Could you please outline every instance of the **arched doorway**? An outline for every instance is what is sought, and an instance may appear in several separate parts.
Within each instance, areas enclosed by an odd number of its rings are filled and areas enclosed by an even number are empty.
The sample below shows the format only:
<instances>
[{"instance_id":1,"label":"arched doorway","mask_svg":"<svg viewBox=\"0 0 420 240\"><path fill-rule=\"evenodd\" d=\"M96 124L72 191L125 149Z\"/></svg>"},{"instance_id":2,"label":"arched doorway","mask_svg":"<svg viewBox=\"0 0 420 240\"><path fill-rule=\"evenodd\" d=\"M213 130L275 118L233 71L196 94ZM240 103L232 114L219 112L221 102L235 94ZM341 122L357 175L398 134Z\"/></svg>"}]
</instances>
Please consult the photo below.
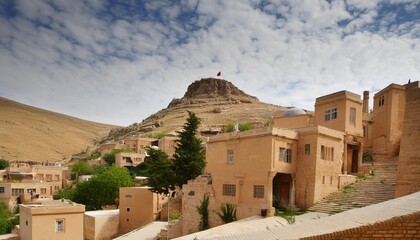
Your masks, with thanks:
<instances>
[{"instance_id":1,"label":"arched doorway","mask_svg":"<svg viewBox=\"0 0 420 240\"><path fill-rule=\"evenodd\" d=\"M278 208L285 208L289 206L290 204L290 192L292 185L291 186L292 181L292 177L290 174L278 173L277 173L273 179L273 207Z\"/></svg>"}]
</instances>

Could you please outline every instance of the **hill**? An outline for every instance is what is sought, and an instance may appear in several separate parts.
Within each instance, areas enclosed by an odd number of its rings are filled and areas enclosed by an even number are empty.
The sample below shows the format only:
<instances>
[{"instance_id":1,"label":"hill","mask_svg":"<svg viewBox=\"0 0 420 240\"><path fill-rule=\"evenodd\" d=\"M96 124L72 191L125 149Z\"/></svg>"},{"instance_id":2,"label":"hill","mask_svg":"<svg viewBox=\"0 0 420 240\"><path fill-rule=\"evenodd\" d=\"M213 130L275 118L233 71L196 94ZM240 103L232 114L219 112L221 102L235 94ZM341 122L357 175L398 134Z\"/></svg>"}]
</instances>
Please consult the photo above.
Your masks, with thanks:
<instances>
[{"instance_id":1,"label":"hill","mask_svg":"<svg viewBox=\"0 0 420 240\"><path fill-rule=\"evenodd\" d=\"M45 162L46 161L57 161L71 156L72 154L80 152L93 144L108 134L110 129L118 127L115 126L88 121L65 115L33 107L26 105L0 97L0 157L9 160L28 160Z\"/></svg>"},{"instance_id":2,"label":"hill","mask_svg":"<svg viewBox=\"0 0 420 240\"><path fill-rule=\"evenodd\" d=\"M167 108L161 110L145 119L139 123L134 123L127 127L118 129L113 129L108 136L101 143L119 140L126 136L154 136L163 134L168 135L174 135L176 130L180 130L185 122L188 115L188 110L193 112L203 120L199 130L202 135L219 133L226 130L227 125L239 123L242 124L250 124L254 127L258 127L270 124L272 122L275 112L285 110L285 108L280 106L260 102L256 97L248 95L228 81L214 78L205 78L194 82L188 87L186 92L181 99L173 99L169 104Z\"/></svg>"}]
</instances>

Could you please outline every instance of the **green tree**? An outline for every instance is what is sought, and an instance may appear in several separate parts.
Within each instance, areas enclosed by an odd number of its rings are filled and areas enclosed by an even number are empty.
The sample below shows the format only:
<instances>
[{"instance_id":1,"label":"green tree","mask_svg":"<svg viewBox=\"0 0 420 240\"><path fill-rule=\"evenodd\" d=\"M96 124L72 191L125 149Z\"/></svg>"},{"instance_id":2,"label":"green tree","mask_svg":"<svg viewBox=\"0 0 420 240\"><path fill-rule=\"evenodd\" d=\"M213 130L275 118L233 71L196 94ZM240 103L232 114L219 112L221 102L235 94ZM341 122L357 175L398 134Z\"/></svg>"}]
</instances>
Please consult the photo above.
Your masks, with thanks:
<instances>
[{"instance_id":1,"label":"green tree","mask_svg":"<svg viewBox=\"0 0 420 240\"><path fill-rule=\"evenodd\" d=\"M5 168L9 167L9 161L8 161L4 159L0 159L0 170L7 169Z\"/></svg>"},{"instance_id":2,"label":"green tree","mask_svg":"<svg viewBox=\"0 0 420 240\"><path fill-rule=\"evenodd\" d=\"M14 226L18 224L18 217L10 211L6 205L2 202L0 202L0 235L6 234L11 232L11 231L14 227Z\"/></svg>"},{"instance_id":3,"label":"green tree","mask_svg":"<svg viewBox=\"0 0 420 240\"><path fill-rule=\"evenodd\" d=\"M148 186L151 187L151 191L159 193L168 194L170 190L174 190L173 180L172 163L169 159L168 155L163 151L158 149L154 149L150 147L146 147L146 151L148 155L144 160L144 161L141 165L140 175L148 177Z\"/></svg>"},{"instance_id":4,"label":"green tree","mask_svg":"<svg viewBox=\"0 0 420 240\"><path fill-rule=\"evenodd\" d=\"M87 161L81 161L77 163L72 165L71 168L72 173L71 175L71 179L78 181L78 176L92 174L92 170L90 166L87 163Z\"/></svg>"},{"instance_id":5,"label":"green tree","mask_svg":"<svg viewBox=\"0 0 420 240\"><path fill-rule=\"evenodd\" d=\"M201 121L194 113L188 111L189 116L181 131L178 131L179 137L173 158L173 163L172 167L174 175L174 180L175 185L181 188L183 184L187 183L188 180L193 179L202 174L206 165L205 156L205 150L200 139L196 136L196 132Z\"/></svg>"},{"instance_id":6,"label":"green tree","mask_svg":"<svg viewBox=\"0 0 420 240\"><path fill-rule=\"evenodd\" d=\"M128 187L133 186L133 181L127 169L122 167L118 167L113 165L101 173L92 177L92 178L87 181L78 184L74 196L73 201L84 204L88 210L98 210L102 209L102 206L116 204L116 200L119 196L119 187Z\"/></svg>"},{"instance_id":7,"label":"green tree","mask_svg":"<svg viewBox=\"0 0 420 240\"><path fill-rule=\"evenodd\" d=\"M69 188L65 188L60 190L57 194L53 196L53 199L57 200L62 199L69 199L73 200L74 199L75 191L76 193L76 188L71 188L71 187Z\"/></svg>"}]
</instances>

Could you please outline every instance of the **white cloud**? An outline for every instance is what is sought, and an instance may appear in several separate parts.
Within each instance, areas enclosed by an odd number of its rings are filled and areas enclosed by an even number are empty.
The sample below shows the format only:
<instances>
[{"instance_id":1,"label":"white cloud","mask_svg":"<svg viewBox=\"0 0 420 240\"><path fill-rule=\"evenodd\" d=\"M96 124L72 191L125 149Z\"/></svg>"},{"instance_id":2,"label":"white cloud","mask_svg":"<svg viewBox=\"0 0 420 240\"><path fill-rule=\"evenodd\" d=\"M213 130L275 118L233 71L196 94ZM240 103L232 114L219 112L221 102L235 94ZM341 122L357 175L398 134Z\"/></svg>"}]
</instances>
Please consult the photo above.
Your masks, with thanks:
<instances>
[{"instance_id":1,"label":"white cloud","mask_svg":"<svg viewBox=\"0 0 420 240\"><path fill-rule=\"evenodd\" d=\"M375 1L280 1L213 1L183 0L175 6L168 1L150 2L144 7L148 13L134 6L126 7L108 6L105 1L55 1L53 6L43 1L19 1L17 5L18 13L15 17L0 17L0 70L0 95L33 105L96 121L125 125L140 121L151 114L167 106L173 97L182 97L188 85L198 79L214 76L221 69L223 78L232 82L241 89L265 102L288 106L292 105L312 110L316 97L345 89L360 94L365 90L380 89L393 82L404 83L409 79L419 78L420 61L418 40L420 25L418 21L396 22L400 13L391 11L385 14L380 12L381 4ZM414 14L411 2L403 6Z\"/></svg>"}]
</instances>

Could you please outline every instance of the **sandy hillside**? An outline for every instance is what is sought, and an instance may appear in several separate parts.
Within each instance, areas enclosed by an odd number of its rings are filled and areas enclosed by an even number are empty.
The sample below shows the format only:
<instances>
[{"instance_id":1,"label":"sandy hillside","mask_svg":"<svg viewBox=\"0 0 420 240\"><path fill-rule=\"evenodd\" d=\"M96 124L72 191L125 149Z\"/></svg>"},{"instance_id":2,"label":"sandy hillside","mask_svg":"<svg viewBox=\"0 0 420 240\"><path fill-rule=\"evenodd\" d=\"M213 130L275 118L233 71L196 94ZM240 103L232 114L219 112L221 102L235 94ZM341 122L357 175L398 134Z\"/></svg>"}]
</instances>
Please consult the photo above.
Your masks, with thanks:
<instances>
[{"instance_id":1,"label":"sandy hillside","mask_svg":"<svg viewBox=\"0 0 420 240\"><path fill-rule=\"evenodd\" d=\"M94 144L95 140L98 140L107 135L110 129L117 126L109 125L83 120L73 117L41 109L22 104L0 97L0 157L9 160L57 161L63 159L81 151Z\"/></svg>"}]
</instances>

